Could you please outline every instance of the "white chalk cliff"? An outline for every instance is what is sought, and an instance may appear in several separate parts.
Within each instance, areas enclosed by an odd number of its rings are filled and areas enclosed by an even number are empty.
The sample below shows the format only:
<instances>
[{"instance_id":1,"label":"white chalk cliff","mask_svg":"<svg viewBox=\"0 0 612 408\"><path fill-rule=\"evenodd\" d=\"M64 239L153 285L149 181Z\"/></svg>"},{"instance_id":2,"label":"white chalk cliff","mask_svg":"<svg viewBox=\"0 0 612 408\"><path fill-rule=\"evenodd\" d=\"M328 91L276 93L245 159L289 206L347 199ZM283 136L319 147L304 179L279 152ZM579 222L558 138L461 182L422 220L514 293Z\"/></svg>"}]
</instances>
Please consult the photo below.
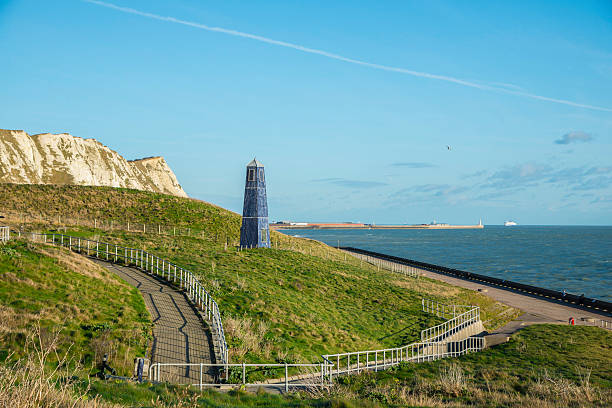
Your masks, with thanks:
<instances>
[{"instance_id":1,"label":"white chalk cliff","mask_svg":"<svg viewBox=\"0 0 612 408\"><path fill-rule=\"evenodd\" d=\"M163 157L154 157L128 161L119 154L94 139L85 139L66 134L44 134L30 135L20 130L8 130L0 129L0 182L22 184L66 184L121 187L157 192L183 197L188 197Z\"/></svg>"}]
</instances>

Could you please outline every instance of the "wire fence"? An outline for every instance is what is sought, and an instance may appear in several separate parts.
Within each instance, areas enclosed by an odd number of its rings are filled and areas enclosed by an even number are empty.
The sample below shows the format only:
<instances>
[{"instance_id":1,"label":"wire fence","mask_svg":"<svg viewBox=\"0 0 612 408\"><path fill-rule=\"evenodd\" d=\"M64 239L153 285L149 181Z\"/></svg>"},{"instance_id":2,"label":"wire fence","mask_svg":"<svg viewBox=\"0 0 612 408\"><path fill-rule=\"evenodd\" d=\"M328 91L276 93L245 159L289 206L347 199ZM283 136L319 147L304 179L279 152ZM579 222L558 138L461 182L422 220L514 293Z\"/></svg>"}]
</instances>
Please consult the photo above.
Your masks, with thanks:
<instances>
[{"instance_id":1,"label":"wire fence","mask_svg":"<svg viewBox=\"0 0 612 408\"><path fill-rule=\"evenodd\" d=\"M403 274L407 276L418 278L420 275L420 270L412 266L403 264L396 262L392 262L375 257L364 254L348 251L342 251L356 258L378 267L379 269L383 269L391 271L397 273Z\"/></svg>"},{"instance_id":2,"label":"wire fence","mask_svg":"<svg viewBox=\"0 0 612 408\"><path fill-rule=\"evenodd\" d=\"M191 225L170 225L162 222L156 223L147 221L111 218L99 217L82 217L71 215L65 215L50 216L42 214L34 214L5 211L2 214L15 225L39 225L54 228L63 228L71 226L77 226L98 229L106 231L123 231L135 233L164 235L177 236L186 236L204 238L212 240L216 242L225 242L229 245L239 244L235 235L224 233L211 233L209 229L205 226Z\"/></svg>"},{"instance_id":3,"label":"wire fence","mask_svg":"<svg viewBox=\"0 0 612 408\"><path fill-rule=\"evenodd\" d=\"M211 295L200 283L193 273L166 260L141 249L130 248L104 242L61 234L51 233L29 233L24 235L34 241L43 242L67 248L75 252L107 261L135 267L155 275L184 290L188 299L198 310L202 312L211 325L213 336L218 347L217 358L224 364L228 364L228 350L218 305Z\"/></svg>"}]
</instances>

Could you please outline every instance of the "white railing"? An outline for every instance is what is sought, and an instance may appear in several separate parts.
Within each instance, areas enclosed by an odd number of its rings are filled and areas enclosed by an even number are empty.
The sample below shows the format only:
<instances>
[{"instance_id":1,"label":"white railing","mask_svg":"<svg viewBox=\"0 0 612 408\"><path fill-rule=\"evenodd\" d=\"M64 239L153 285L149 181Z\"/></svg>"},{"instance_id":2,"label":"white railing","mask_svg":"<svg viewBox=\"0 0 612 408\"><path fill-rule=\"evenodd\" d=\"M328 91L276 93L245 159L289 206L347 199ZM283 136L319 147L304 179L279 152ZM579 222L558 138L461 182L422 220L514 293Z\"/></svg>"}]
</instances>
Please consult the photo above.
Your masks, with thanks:
<instances>
[{"instance_id":1,"label":"white railing","mask_svg":"<svg viewBox=\"0 0 612 408\"><path fill-rule=\"evenodd\" d=\"M6 242L10 240L10 228L7 226L1 226L0 229L0 242Z\"/></svg>"},{"instance_id":2,"label":"white railing","mask_svg":"<svg viewBox=\"0 0 612 408\"><path fill-rule=\"evenodd\" d=\"M330 364L328 376L352 373L356 373L366 370L378 371L405 362L417 362L430 361L448 357L456 357L472 351L481 351L485 346L485 340L481 337L473 337L466 334L463 339L449 339L454 335L473 324L480 321L480 309L476 306L452 305L444 305L434 301L422 299L422 307L424 312L433 313L440 317L451 319L441 324L421 331L421 341L403 346L393 348L332 354L322 356L325 362Z\"/></svg>"},{"instance_id":3,"label":"white railing","mask_svg":"<svg viewBox=\"0 0 612 408\"><path fill-rule=\"evenodd\" d=\"M468 337L462 340L452 341L428 342L418 342L396 348L340 353L323 356L329 370L326 375L331 377L346 374L359 373L363 371L380 371L404 362L418 362L432 361L448 357L456 357L474 351L481 351L485 345L485 340L481 337Z\"/></svg>"},{"instance_id":4,"label":"white railing","mask_svg":"<svg viewBox=\"0 0 612 408\"><path fill-rule=\"evenodd\" d=\"M426 299L422 299L422 311L428 313L433 314L439 317L447 319L451 319L464 312L470 309L474 308L474 306L464 305L449 305L443 304L433 300Z\"/></svg>"},{"instance_id":5,"label":"white railing","mask_svg":"<svg viewBox=\"0 0 612 408\"><path fill-rule=\"evenodd\" d=\"M421 331L421 341L426 342L432 342L441 341L457 333L463 329L480 320L480 308L476 306L451 306L440 304L437 302L423 299L422 302L423 311L436 314L439 316L444 317L452 311L453 318L443 323ZM457 315L457 309L464 309L468 309Z\"/></svg>"},{"instance_id":6,"label":"white railing","mask_svg":"<svg viewBox=\"0 0 612 408\"><path fill-rule=\"evenodd\" d=\"M397 273L403 274L407 276L414 277L418 277L421 273L419 269L412 266L400 263L385 260L375 257L350 251L343 251L356 258L376 266L380 268L388 270Z\"/></svg>"},{"instance_id":7,"label":"white railing","mask_svg":"<svg viewBox=\"0 0 612 408\"><path fill-rule=\"evenodd\" d=\"M212 332L216 338L219 348L218 359L225 367L228 362L228 350L218 305L209 292L205 290L193 273L164 259L158 257L146 251L88 239L60 234L50 233L29 233L33 241L38 237L40 241L68 248L73 251L100 259L116 263L122 263L128 266L135 266L143 270L160 277L184 290L189 300L201 311L211 324Z\"/></svg>"},{"instance_id":8,"label":"white railing","mask_svg":"<svg viewBox=\"0 0 612 408\"><path fill-rule=\"evenodd\" d=\"M199 381L183 384L200 388L218 386L237 386L284 387L286 392L291 387L315 387L331 385L331 377L327 374L332 371L327 361L320 363L303 364L293 363L259 363L253 364L249 363L231 364L185 363L153 363L149 369L149 380L157 382L167 381L172 382L176 369L182 370L187 367L199 374L191 377ZM263 369L268 372L278 370L283 371L283 376L279 378L256 381L248 381L252 374L257 374L258 369ZM222 384L207 382L209 368L224 368L226 373L226 382ZM235 376L240 376L240 382L233 381ZM299 374L292 373L296 370L302 370ZM229 371L233 371L232 378L229 378Z\"/></svg>"}]
</instances>

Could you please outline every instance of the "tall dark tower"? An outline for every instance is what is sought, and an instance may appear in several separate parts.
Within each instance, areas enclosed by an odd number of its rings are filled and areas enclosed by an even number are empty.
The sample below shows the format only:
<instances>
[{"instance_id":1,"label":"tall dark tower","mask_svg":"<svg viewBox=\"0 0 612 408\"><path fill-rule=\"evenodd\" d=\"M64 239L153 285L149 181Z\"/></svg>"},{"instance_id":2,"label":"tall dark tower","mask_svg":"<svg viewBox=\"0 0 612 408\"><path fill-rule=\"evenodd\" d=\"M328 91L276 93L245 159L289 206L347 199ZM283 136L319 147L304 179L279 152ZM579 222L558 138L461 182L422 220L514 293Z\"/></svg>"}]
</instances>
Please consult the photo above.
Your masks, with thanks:
<instances>
[{"instance_id":1,"label":"tall dark tower","mask_svg":"<svg viewBox=\"0 0 612 408\"><path fill-rule=\"evenodd\" d=\"M264 169L263 165L254 158L247 166L243 212L240 242L240 246L249 248L260 247L270 248L270 238L268 218L268 212L266 190Z\"/></svg>"}]
</instances>

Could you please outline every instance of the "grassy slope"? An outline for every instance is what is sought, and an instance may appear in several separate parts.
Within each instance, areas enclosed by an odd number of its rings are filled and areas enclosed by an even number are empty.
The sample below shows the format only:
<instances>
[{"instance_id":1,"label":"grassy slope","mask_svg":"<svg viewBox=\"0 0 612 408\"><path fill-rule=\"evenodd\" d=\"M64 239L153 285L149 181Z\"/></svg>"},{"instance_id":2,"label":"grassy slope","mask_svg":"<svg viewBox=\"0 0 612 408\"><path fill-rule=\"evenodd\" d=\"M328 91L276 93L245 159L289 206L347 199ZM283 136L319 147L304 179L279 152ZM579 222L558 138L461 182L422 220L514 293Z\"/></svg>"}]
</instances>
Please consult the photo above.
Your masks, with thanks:
<instances>
[{"instance_id":1,"label":"grassy slope","mask_svg":"<svg viewBox=\"0 0 612 408\"><path fill-rule=\"evenodd\" d=\"M198 231L194 237L93 230L89 228L70 228L69 233L95 237L116 243L149 250L197 273L220 305L233 361L293 361L310 362L318 359L320 354L395 346L417 340L420 330L442 321L420 311L420 297L435 298L448 303L476 303L482 306L487 324L491 327L511 319L515 312L476 293L431 280L407 278L390 272L379 271L350 257L347 261L343 253L317 242L274 233L271 238L276 249L241 251L225 243L238 241L240 219L238 215L203 202L132 190L68 186L25 186L5 185L0 188L0 202L11 202L11 210L36 209L29 216L44 214L42 218L67 220L67 213L116 219L115 225L130 218L131 222L146 222L150 218L163 225L185 227Z\"/></svg>"},{"instance_id":2,"label":"grassy slope","mask_svg":"<svg viewBox=\"0 0 612 408\"><path fill-rule=\"evenodd\" d=\"M19 241L14 241L0 246L0 361L13 352L13 359L22 356L25 351L28 336L36 325L40 325L43 342L53 336L53 332L60 330L60 341L57 350L60 355L69 351L69 357L76 358L86 368L99 362L102 353L109 353L111 363L124 374L128 374L134 357L143 354L151 322L142 298L136 289L131 287L114 275L84 258L66 251Z\"/></svg>"},{"instance_id":3,"label":"grassy slope","mask_svg":"<svg viewBox=\"0 0 612 408\"><path fill-rule=\"evenodd\" d=\"M481 304L489 326L498 325L509 319L513 311L501 308L483 296L426 279L416 280L401 277L354 262L344 261L344 255L315 242L272 234L282 250L237 252L233 248L225 249L225 240L237 239L240 218L232 213L200 202L163 196L171 204L159 206L155 194L102 188L30 186L1 186L0 200L12 209L33 208L49 217L77 212L98 215L97 209L89 206L82 210L80 197L90 195L98 206L104 206L104 215L120 220L125 214L155 216L158 223L181 226L200 226L204 232L197 237L173 237L78 229L81 235L102 236L144 247L167 257L200 273L204 282L212 287L225 314L225 324L240 326L255 333L263 331L263 342L255 344L260 349L272 342L272 351L282 352L285 346L297 357L307 357L334 342L342 348L362 344L394 344L408 339L407 330L395 320L386 319L388 313L405 321L423 318L412 302L422 294L441 300ZM171 406L188 398L191 406L351 406L346 401L356 401L355 406L399 405L409 403L420 406L451 406L470 404L477 406L574 406L604 405L610 402L610 345L612 341L609 333L593 328L558 326L536 326L523 329L510 343L456 360L465 378L454 386L446 369L453 364L452 360L405 366L393 371L350 377L321 400L298 395L288 399L271 396L246 396L239 392L225 395L209 392L199 395L177 387L163 386L152 387L96 382L90 392L125 406ZM331 340L323 337L324 333L305 303L315 303L317 313L329 321ZM599 390L580 385L587 369L592 369L591 381ZM254 340L241 337L237 335L229 340L237 348ZM250 359L260 359L266 356L252 349L246 353ZM369 305L364 298L373 292L380 302ZM275 308L281 314L273 322L269 312ZM358 334L356 338L344 337L349 329ZM394 315L394 309L404 310L409 316ZM401 332L386 339L379 334ZM348 292L342 300L336 301L339 292ZM281 336L294 327L293 337ZM384 301L390 295L397 304ZM183 205L189 215L181 216ZM304 346L305 341L315 346Z\"/></svg>"},{"instance_id":4,"label":"grassy slope","mask_svg":"<svg viewBox=\"0 0 612 408\"><path fill-rule=\"evenodd\" d=\"M147 224L147 230L157 229L158 225L171 225L177 227L191 227L191 233L200 234L204 231L207 237L216 236L220 242L224 242L226 237L231 243L239 239L240 217L236 214L221 208L198 200L182 198L163 194L126 189L106 187L35 185L21 185L0 183L1 216L15 214L26 215L24 221L29 222L34 218L48 222L67 222L74 221L80 225L87 222L93 226L94 218L98 220L98 225L114 221L115 225L131 222L132 228L142 228L142 224ZM22 221L21 217L17 217L14 221Z\"/></svg>"},{"instance_id":5,"label":"grassy slope","mask_svg":"<svg viewBox=\"0 0 612 408\"><path fill-rule=\"evenodd\" d=\"M458 358L420 364L408 364L390 371L343 378L340 392L344 395L379 401L386 405L409 403L420 398L432 405L447 403L473 404L477 406L560 406L609 406L612 402L612 332L593 327L546 325L537 325L525 328L513 336L510 342L483 351ZM459 367L464 379L453 384L450 367Z\"/></svg>"}]
</instances>

